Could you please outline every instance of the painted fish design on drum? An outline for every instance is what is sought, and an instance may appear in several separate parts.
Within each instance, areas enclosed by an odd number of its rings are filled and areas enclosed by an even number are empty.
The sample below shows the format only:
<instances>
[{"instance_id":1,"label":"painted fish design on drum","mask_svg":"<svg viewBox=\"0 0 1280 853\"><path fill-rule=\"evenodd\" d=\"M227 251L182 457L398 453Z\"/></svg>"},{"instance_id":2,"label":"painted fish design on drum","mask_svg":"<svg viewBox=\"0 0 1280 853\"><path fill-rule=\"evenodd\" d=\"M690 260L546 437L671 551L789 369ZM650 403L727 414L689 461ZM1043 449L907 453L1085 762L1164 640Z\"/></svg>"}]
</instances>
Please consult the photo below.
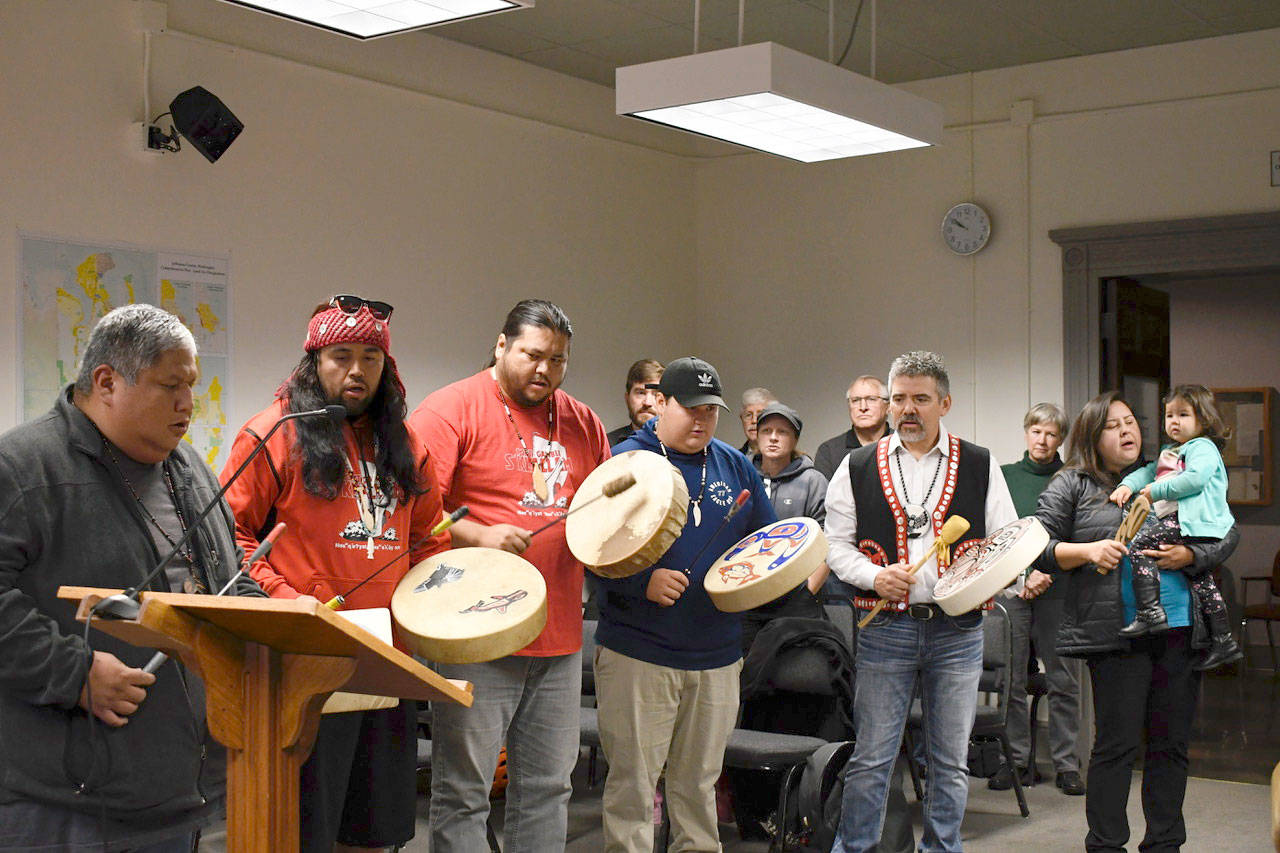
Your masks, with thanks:
<instances>
[{"instance_id":1,"label":"painted fish design on drum","mask_svg":"<svg viewBox=\"0 0 1280 853\"><path fill-rule=\"evenodd\" d=\"M427 580L415 587L414 592L419 593L435 588L443 587L447 583L456 582L465 574L463 569L442 563Z\"/></svg>"},{"instance_id":2,"label":"painted fish design on drum","mask_svg":"<svg viewBox=\"0 0 1280 853\"><path fill-rule=\"evenodd\" d=\"M505 614L509 606L529 596L528 592L522 589L506 594L492 595L489 602L480 599L475 605L458 612L462 614L495 611L501 614Z\"/></svg>"}]
</instances>

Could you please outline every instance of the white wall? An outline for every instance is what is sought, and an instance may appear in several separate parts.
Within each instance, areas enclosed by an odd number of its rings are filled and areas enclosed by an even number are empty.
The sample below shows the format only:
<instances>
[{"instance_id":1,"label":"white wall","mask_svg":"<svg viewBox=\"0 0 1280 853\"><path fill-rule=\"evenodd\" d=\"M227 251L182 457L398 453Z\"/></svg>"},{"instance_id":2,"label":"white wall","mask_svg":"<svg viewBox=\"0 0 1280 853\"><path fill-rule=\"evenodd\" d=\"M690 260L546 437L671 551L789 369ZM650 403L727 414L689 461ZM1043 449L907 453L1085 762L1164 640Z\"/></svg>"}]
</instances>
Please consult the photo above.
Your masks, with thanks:
<instances>
[{"instance_id":1,"label":"white wall","mask_svg":"<svg viewBox=\"0 0 1280 853\"><path fill-rule=\"evenodd\" d=\"M617 423L622 372L635 357L701 353L720 367L731 395L754 383L771 387L805 415L807 445L845 428L842 392L851 375L885 371L892 356L916 346L941 350L952 367L955 404L950 425L1009 459L1020 453L1020 415L1030 402L1061 397L1062 348L1059 251L1046 235L1051 228L1275 209L1280 196L1266 181L1267 152L1280 142L1280 29L918 82L905 87L943 103L951 130L939 148L806 166L759 155L680 157L643 148L644 134L610 141L613 123L595 120L609 91L447 41L425 60L457 94L472 69L484 90L474 99L519 112L518 117L410 90L423 75L364 64L349 42L337 41L329 70L169 34L156 36L151 89L156 105L196 82L219 94L248 125L243 137L213 166L191 151L157 158L133 152L125 128L141 116L141 37L133 0L7 0L0 8L5 50L0 51L0 233L0 296L14 306L17 230L231 255L235 293L235 397L230 417L238 422L262 404L297 357L305 313L320 297L342 289L380 295L397 304L394 347L413 398L478 366L509 304L526 295L544 295L563 303L578 327L568 387ZM949 205L970 197L989 207L996 227L990 246L972 259L954 257L942 247L937 226ZM177 23L208 34L243 11L176 3ZM0 316L0 394L15 399L16 351L13 318ZM306 31L279 51L303 58L324 51L326 37ZM288 25L266 19L239 35L260 49ZM1033 98L1038 116L1030 128L1009 125L1008 105ZM726 417L720 435L737 441L737 418Z\"/></svg>"},{"instance_id":2,"label":"white wall","mask_svg":"<svg viewBox=\"0 0 1280 853\"><path fill-rule=\"evenodd\" d=\"M702 163L697 176L699 320L706 355L724 368L727 385L767 385L804 415L809 446L848 426L841 395L849 379L864 372L885 374L892 357L910 348L933 348L947 357L953 380L952 429L991 447L1003 461L1021 454L1021 415L1032 401L1062 399L1061 258L1046 233L1055 228L1268 210L1280 207L1280 190L1268 186L1268 152L1280 145L1280 30L1030 65L910 84L909 89L944 104L951 128L941 147L807 166L759 156ZM952 256L941 244L938 225L949 206L967 198L983 203L992 213L995 233L987 249L969 259ZM1030 127L1010 126L1008 106L1020 99L1034 99L1037 117Z\"/></svg>"},{"instance_id":3,"label":"white wall","mask_svg":"<svg viewBox=\"0 0 1280 853\"><path fill-rule=\"evenodd\" d=\"M0 116L0 302L16 306L17 230L232 256L234 396L229 418L237 425L262 406L299 357L306 319L313 305L335 292L355 291L395 303L392 341L413 405L432 389L479 369L507 310L518 298L541 295L562 304L577 327L566 389L595 406L610 427L622 418L621 388L626 368L637 355L681 351L692 334L692 313L679 310L681 297L694 289L693 165L679 157L240 50L234 51L171 34L155 36L152 75L153 106L198 83L220 96L247 127L221 160L211 165L192 149L159 157L133 152L125 128L142 116L142 41L131 0L8 0L0 6ZM0 399L16 400L16 327L9 311L0 314ZM6 406L0 429L17 420Z\"/></svg>"}]
</instances>

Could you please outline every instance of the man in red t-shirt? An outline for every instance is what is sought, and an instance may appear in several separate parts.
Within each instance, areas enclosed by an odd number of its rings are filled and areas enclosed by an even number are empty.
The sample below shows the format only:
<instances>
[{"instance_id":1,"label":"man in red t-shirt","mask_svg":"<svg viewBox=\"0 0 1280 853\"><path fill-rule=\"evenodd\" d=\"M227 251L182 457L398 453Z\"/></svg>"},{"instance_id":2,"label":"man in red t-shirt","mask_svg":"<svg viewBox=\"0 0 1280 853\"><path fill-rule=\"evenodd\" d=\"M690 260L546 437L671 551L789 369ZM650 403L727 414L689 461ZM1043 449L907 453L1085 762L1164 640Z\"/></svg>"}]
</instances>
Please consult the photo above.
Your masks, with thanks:
<instances>
[{"instance_id":1,"label":"man in red t-shirt","mask_svg":"<svg viewBox=\"0 0 1280 853\"><path fill-rule=\"evenodd\" d=\"M253 563L249 572L272 597L291 598L307 595L326 601L338 594L347 595L346 609L386 608L398 583L414 563L449 547L448 533L429 538L430 529L441 519L441 495L424 445L406 425L404 389L390 351L390 305L343 294L318 307L310 320L302 361L277 392L277 400L240 429L223 473L224 483L283 415L341 403L348 415L340 425L326 418L300 418L281 428L225 495L236 516L238 542L249 554L275 522L289 525L268 559ZM415 835L416 703L404 702L390 709L324 714L314 748L300 775L301 850L381 849L404 844ZM350 590L407 549L411 553L350 595Z\"/></svg>"},{"instance_id":2,"label":"man in red t-shirt","mask_svg":"<svg viewBox=\"0 0 1280 853\"><path fill-rule=\"evenodd\" d=\"M489 789L501 746L507 747L508 780L505 832L507 850L554 851L565 847L571 772L578 757L581 678L581 594L584 568L567 549L563 525L555 525L533 539L530 532L565 513L581 481L610 455L604 429L594 412L559 389L567 367L572 327L562 310L548 301L523 300L511 310L497 339L492 367L430 394L408 420L427 444L448 512L466 504L471 513L452 528L454 545L496 548L519 554L542 572L547 586L547 623L539 637L517 654L482 664L436 666L440 674L473 682L475 702L469 710L433 702L431 831L433 850L484 850Z\"/></svg>"}]
</instances>

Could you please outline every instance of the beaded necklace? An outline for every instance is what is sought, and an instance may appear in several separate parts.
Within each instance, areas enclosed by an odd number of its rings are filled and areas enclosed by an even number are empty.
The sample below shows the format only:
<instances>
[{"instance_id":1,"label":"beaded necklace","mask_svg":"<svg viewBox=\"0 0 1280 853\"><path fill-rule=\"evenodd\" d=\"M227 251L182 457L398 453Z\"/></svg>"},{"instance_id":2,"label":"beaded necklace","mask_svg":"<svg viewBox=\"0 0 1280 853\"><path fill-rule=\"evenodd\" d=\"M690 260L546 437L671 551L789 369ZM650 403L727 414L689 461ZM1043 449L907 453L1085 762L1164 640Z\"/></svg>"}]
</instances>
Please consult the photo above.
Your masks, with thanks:
<instances>
[{"instance_id":1,"label":"beaded necklace","mask_svg":"<svg viewBox=\"0 0 1280 853\"><path fill-rule=\"evenodd\" d=\"M548 499L549 491L545 475L535 456L528 446L518 426L515 421L501 388L497 386L497 394L509 421L521 446L522 450L532 469L532 480L533 490L539 500L545 504ZM554 441L554 391L552 396L548 401L548 444Z\"/></svg>"},{"instance_id":2,"label":"beaded necklace","mask_svg":"<svg viewBox=\"0 0 1280 853\"><path fill-rule=\"evenodd\" d=\"M177 541L173 539L151 512L124 471L114 452L111 442L99 431L109 458L127 489L146 518L155 528L172 549L177 547ZM183 593L204 593L208 591L206 586L196 573L196 562L191 544L189 540L184 549L177 549L177 555L187 563L187 577L183 579ZM176 490L169 470L161 465L162 474L184 538L187 532L187 523L176 495Z\"/></svg>"}]
</instances>

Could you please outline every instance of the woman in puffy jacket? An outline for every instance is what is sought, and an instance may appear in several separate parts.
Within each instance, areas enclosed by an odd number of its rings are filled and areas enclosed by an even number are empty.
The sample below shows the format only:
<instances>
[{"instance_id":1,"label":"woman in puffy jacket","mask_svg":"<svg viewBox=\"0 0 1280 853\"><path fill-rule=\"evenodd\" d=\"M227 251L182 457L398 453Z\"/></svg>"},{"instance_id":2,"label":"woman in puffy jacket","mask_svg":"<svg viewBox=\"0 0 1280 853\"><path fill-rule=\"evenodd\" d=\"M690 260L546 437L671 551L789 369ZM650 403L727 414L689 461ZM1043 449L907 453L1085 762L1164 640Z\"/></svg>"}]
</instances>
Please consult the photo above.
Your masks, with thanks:
<instances>
[{"instance_id":1,"label":"woman in puffy jacket","mask_svg":"<svg viewBox=\"0 0 1280 853\"><path fill-rule=\"evenodd\" d=\"M1055 574L1055 583L1064 585L1065 607L1057 641L1058 655L1083 658L1088 666L1094 697L1096 731L1087 777L1086 814L1089 829L1084 845L1088 851L1123 851L1129 836L1126 808L1132 770L1145 731L1146 737L1141 801L1147 826L1141 850L1177 851L1187 839L1182 807L1188 770L1188 745L1201 676L1192 666L1207 640L1186 578L1209 570L1229 557L1240 537L1234 527L1223 540L1202 544L1179 545L1143 552L1156 559L1161 572L1162 594L1170 604L1168 632L1133 640L1121 639L1117 632L1135 616L1127 550L1114 538L1124 512L1107 498L1123 476L1138 464L1141 454L1140 429L1132 411L1117 391L1096 396L1079 413L1069 433L1066 464L1040 496L1036 515L1049 532L1050 541L1034 567Z\"/></svg>"}]
</instances>

